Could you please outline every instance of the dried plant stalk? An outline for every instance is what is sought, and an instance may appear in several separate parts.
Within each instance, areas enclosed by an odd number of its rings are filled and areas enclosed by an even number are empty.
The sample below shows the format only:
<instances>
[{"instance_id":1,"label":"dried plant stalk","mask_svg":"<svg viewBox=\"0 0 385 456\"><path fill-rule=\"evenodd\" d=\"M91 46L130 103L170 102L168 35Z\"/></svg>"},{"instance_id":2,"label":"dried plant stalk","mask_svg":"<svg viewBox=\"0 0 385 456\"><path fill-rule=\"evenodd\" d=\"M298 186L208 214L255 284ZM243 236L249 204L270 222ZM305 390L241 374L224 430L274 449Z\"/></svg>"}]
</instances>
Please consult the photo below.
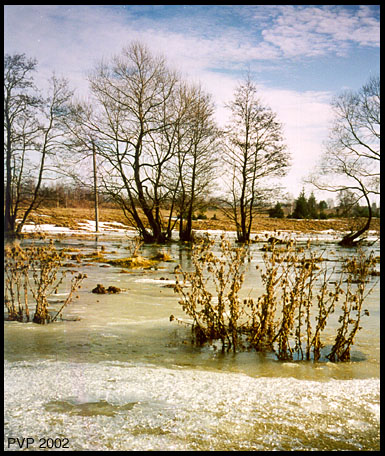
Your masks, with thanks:
<instances>
[{"instance_id":1,"label":"dried plant stalk","mask_svg":"<svg viewBox=\"0 0 385 456\"><path fill-rule=\"evenodd\" d=\"M67 272L61 268L65 257L64 252L56 249L52 241L47 245L37 246L33 245L29 247L23 248L18 244L5 247L5 303L7 307L9 320L26 321L30 321L30 314L28 304L28 293L30 292L36 304L35 310L33 318L33 322L41 324L49 323L52 319L48 309L48 296L57 292ZM79 279L72 283L70 292L65 304L66 305L71 301L73 292L80 286L80 282L87 276L83 274L79 274Z\"/></svg>"},{"instance_id":2,"label":"dried plant stalk","mask_svg":"<svg viewBox=\"0 0 385 456\"><path fill-rule=\"evenodd\" d=\"M128 242L127 249L129 250L130 254L129 256L135 258L133 257L137 257L139 254L140 248L141 248L143 244L143 240L138 236L133 237L135 238L128 238Z\"/></svg>"},{"instance_id":3,"label":"dried plant stalk","mask_svg":"<svg viewBox=\"0 0 385 456\"><path fill-rule=\"evenodd\" d=\"M339 319L340 327L338 328L334 344L327 358L332 361L346 361L350 360L350 350L357 332L361 329L360 323L362 315L369 315L368 309L363 309L363 305L367 296L374 289L375 283L369 290L365 290L368 279L375 264L375 259L372 252L367 258L361 250L357 256L346 260L343 267L343 272L346 276L346 289L344 292L345 298L342 304L342 314Z\"/></svg>"},{"instance_id":4,"label":"dried plant stalk","mask_svg":"<svg viewBox=\"0 0 385 456\"><path fill-rule=\"evenodd\" d=\"M240 319L242 315L239 294L244 279L243 266L246 252L243 247L235 248L222 236L220 243L220 256L214 255L212 249L214 242L207 236L194 245L192 259L195 272L183 272L179 265L175 271L182 274L183 282L181 282L176 273L176 290L180 295L180 303L183 309L193 320L192 330L195 337L195 341L199 344L217 339L222 342L222 351L231 349L235 352L240 342L239 337ZM186 290L185 283L190 285ZM215 290L216 296L212 295Z\"/></svg>"},{"instance_id":5,"label":"dried plant stalk","mask_svg":"<svg viewBox=\"0 0 385 456\"><path fill-rule=\"evenodd\" d=\"M183 282L176 277L176 290L179 294L181 307L193 321L192 326L196 344L221 340L223 350L252 348L258 351L274 351L279 360L321 360L321 350L325 345L321 339L329 318L336 308L336 304L344 294L342 312L334 346L327 358L332 361L346 361L350 359L350 347L358 330L362 314L368 315L368 311L362 311L363 302L372 289L366 291L366 283L374 263L373 254L367 259L363 254L346 263L342 272L331 285L331 276L336 274L335 268L329 271L321 255L310 250L310 241L305 248L299 248L292 239L283 240L279 249L274 240L263 255L264 265L260 275L266 292L256 298L241 299L240 294L244 278L244 264L248 254L247 246L233 247L222 235L219 256L213 253L214 241L207 237L193 247L192 256L194 271L187 273L177 267L176 272L182 274ZM348 274L346 291L342 285L345 275ZM357 284L356 289L352 290L352 283ZM188 281L190 288L184 288Z\"/></svg>"},{"instance_id":6,"label":"dried plant stalk","mask_svg":"<svg viewBox=\"0 0 385 456\"><path fill-rule=\"evenodd\" d=\"M7 245L4 250L5 256L4 268L5 272L5 292L4 301L8 311L8 317L10 320L23 321L25 317L29 321L28 297L25 291L28 286L28 263L26 253L17 242L16 242L11 245ZM22 289L24 292L24 306L23 303Z\"/></svg>"}]
</instances>

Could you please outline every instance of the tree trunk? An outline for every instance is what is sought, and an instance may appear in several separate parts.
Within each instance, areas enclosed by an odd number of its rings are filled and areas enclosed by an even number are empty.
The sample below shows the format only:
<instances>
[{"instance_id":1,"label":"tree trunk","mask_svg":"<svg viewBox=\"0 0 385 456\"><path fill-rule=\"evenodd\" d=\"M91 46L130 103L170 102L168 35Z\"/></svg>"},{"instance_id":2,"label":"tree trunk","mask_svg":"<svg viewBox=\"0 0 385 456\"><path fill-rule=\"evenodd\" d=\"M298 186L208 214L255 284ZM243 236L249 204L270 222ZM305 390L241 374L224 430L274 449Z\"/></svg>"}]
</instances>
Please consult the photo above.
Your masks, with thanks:
<instances>
[{"instance_id":1,"label":"tree trunk","mask_svg":"<svg viewBox=\"0 0 385 456\"><path fill-rule=\"evenodd\" d=\"M193 200L194 196L192 193L190 203L188 211L186 218L186 224L183 230L182 231L182 236L180 240L188 242L192 242L192 226L193 206Z\"/></svg>"},{"instance_id":2,"label":"tree trunk","mask_svg":"<svg viewBox=\"0 0 385 456\"><path fill-rule=\"evenodd\" d=\"M343 247L353 247L358 244L360 240L356 241L356 239L369 229L372 217L372 210L370 202L365 193L364 195L367 201L368 209L368 218L365 224L362 228L358 230L354 233L350 233L344 236L342 239L338 244Z\"/></svg>"},{"instance_id":3,"label":"tree trunk","mask_svg":"<svg viewBox=\"0 0 385 456\"><path fill-rule=\"evenodd\" d=\"M96 153L95 144L96 143L92 142L93 158L93 168L94 188L94 197L95 217L95 231L98 232L99 230L99 212L98 197L97 182L96 161Z\"/></svg>"},{"instance_id":4,"label":"tree trunk","mask_svg":"<svg viewBox=\"0 0 385 456\"><path fill-rule=\"evenodd\" d=\"M141 151L142 144L143 132L141 132L138 140L136 146L135 158L134 165L134 176L137 194L138 194L138 199L140 206L144 213L150 226L152 234L144 233L147 240L143 238L144 242L153 242L162 244L167 241L165 233L162 232L161 224L159 218L155 218L151 208L147 203L146 198L144 194L143 183L140 176L140 164L139 159Z\"/></svg>"},{"instance_id":5,"label":"tree trunk","mask_svg":"<svg viewBox=\"0 0 385 456\"><path fill-rule=\"evenodd\" d=\"M11 158L12 153L11 138L11 131L9 125L10 124L8 116L8 109L9 108L5 109L5 114L7 126L6 166L6 178L5 201L4 226L4 232L6 236L12 236L15 232L15 223L14 219L11 214L12 200L12 196L11 183L12 179Z\"/></svg>"}]
</instances>

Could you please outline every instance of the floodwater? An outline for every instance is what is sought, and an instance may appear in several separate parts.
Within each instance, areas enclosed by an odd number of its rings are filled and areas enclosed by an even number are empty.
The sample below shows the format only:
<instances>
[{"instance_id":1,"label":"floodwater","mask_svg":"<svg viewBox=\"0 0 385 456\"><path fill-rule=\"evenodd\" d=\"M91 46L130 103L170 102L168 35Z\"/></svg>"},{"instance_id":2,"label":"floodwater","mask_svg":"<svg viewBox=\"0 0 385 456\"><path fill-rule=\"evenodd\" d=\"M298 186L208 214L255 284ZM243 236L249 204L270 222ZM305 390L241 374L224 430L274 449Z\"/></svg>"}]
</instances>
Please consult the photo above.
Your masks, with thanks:
<instances>
[{"instance_id":1,"label":"floodwater","mask_svg":"<svg viewBox=\"0 0 385 456\"><path fill-rule=\"evenodd\" d=\"M66 320L43 326L31 323L5 322L5 434L4 450L41 450L55 448L63 450L357 450L379 450L380 401L379 282L365 304L371 315L364 318L352 350L352 361L345 363L317 362L279 362L273 355L250 352L223 354L213 346L196 347L191 344L190 329L169 319L171 314L180 319L187 319L171 286L174 282L173 268L180 262L185 270L191 266L189 249L175 244L166 247L146 246L142 249L143 256L149 257L161 249L170 254L174 261L160 263L152 270L135 270L123 274L120 268L98 263L77 265L75 269L88 274L77 299L63 312ZM111 236L92 239L65 237L56 243L58 247L72 247L87 253L104 248L108 257L126 257L125 237ZM252 256L243 291L255 296L263 292L255 265L262 262L259 243L252 245ZM352 253L329 242L322 242L314 247L325 251L324 256L331 259ZM90 293L98 283L120 287L122 293L101 295ZM49 299L53 308L58 308L65 293L64 289ZM370 248L379 256L379 242Z\"/></svg>"}]
</instances>

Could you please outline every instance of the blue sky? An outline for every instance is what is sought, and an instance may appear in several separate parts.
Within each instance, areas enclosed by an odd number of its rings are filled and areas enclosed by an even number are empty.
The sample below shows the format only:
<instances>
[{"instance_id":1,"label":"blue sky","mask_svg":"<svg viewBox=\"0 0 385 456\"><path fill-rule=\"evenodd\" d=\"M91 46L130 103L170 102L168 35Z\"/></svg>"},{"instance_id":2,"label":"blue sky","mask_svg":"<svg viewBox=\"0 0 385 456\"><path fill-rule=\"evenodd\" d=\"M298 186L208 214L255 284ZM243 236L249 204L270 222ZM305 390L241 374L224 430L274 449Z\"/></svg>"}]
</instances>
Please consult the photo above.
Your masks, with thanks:
<instances>
[{"instance_id":1,"label":"blue sky","mask_svg":"<svg viewBox=\"0 0 385 456\"><path fill-rule=\"evenodd\" d=\"M143 42L155 53L163 54L171 66L181 71L186 78L200 83L213 96L216 103L218 123L225 124L227 113L223 105L231 99L235 87L249 69L258 87L260 96L277 114L284 127L285 138L293 158L291 172L281 181L290 193L297 197L303 185L301 179L306 176L322 153L332 117L329 101L344 89L358 90L372 74L379 74L380 54L380 5L111 5L6 5L5 10L5 24L4 47L6 53L23 53L38 60L40 81L42 85L53 72L67 77L80 96L87 93L86 73L101 59L120 53L123 47L135 39Z\"/></svg>"}]
</instances>

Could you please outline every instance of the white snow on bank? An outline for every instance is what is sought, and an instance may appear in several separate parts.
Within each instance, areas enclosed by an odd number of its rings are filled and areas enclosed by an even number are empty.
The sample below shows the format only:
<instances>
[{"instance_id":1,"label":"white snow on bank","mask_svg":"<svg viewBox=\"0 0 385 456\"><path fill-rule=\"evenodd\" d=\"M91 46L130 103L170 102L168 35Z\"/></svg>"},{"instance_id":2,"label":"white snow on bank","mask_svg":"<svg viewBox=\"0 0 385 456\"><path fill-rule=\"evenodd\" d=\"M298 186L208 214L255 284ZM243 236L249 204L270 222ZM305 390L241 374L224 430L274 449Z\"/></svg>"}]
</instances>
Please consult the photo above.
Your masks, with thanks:
<instances>
[{"instance_id":1,"label":"white snow on bank","mask_svg":"<svg viewBox=\"0 0 385 456\"><path fill-rule=\"evenodd\" d=\"M303 232L292 230L263 231L253 232L251 234L251 240L255 240L261 242L267 241L270 237L275 237L279 239L293 238L297 241L317 240L322 241L333 241L341 239L344 234L348 232L340 232L332 229L316 231ZM219 239L223 233L227 238L236 239L236 231L211 230L207 230L193 230L194 234L203 237L207 233L211 237ZM376 231L372 230L366 233L366 241L372 242L379 240L380 236Z\"/></svg>"},{"instance_id":2,"label":"white snow on bank","mask_svg":"<svg viewBox=\"0 0 385 456\"><path fill-rule=\"evenodd\" d=\"M126 232L127 230L127 226L119 222L99 222L98 224L98 228L100 232L112 232L110 231L119 232ZM95 221L92 221L88 220L85 222L78 222L78 224L81 230L91 231L92 232L96 232L96 225Z\"/></svg>"},{"instance_id":3,"label":"white snow on bank","mask_svg":"<svg viewBox=\"0 0 385 456\"><path fill-rule=\"evenodd\" d=\"M23 234L24 233L50 233L57 234L66 233L70 234L74 231L67 227L59 227L52 224L43 224L35 225L29 224L31 225L24 225L22 229Z\"/></svg>"},{"instance_id":4,"label":"white snow on bank","mask_svg":"<svg viewBox=\"0 0 385 456\"><path fill-rule=\"evenodd\" d=\"M95 221L87 221L85 222L78 222L79 229L75 230L67 227L61 227L50 224L27 224L23 226L22 233L37 233L60 234L78 235L87 234L118 234L137 235L136 231L127 227L123 224L119 222L98 222L98 232L96 232L96 225Z\"/></svg>"},{"instance_id":5,"label":"white snow on bank","mask_svg":"<svg viewBox=\"0 0 385 456\"><path fill-rule=\"evenodd\" d=\"M130 228L119 222L99 222L99 230L97 233L95 221L88 220L88 221L78 223L80 229L76 230L66 227L59 227L52 224L33 224L23 225L22 233L35 233L58 234L77 235L92 234L97 235L101 234L106 235L125 235L132 238L138 234L136 230ZM334 241L341 238L345 233L339 232L332 229L304 233L299 231L284 230L272 231L262 231L251 233L251 239L263 242L272 236L280 238L293 237L298 241L316 240L323 241ZM207 233L210 237L219 239L222 234L231 239L236 239L236 232L232 231L216 230L209 229L205 230L193 230L194 234L201 237ZM379 233L373 230L366 232L366 238L370 243L380 239ZM177 231L174 237L177 240Z\"/></svg>"},{"instance_id":6,"label":"white snow on bank","mask_svg":"<svg viewBox=\"0 0 385 456\"><path fill-rule=\"evenodd\" d=\"M143 278L135 280L136 283L149 283L165 285L169 284L173 285L177 284L175 280L167 279L156 279L146 278Z\"/></svg>"}]
</instances>

